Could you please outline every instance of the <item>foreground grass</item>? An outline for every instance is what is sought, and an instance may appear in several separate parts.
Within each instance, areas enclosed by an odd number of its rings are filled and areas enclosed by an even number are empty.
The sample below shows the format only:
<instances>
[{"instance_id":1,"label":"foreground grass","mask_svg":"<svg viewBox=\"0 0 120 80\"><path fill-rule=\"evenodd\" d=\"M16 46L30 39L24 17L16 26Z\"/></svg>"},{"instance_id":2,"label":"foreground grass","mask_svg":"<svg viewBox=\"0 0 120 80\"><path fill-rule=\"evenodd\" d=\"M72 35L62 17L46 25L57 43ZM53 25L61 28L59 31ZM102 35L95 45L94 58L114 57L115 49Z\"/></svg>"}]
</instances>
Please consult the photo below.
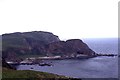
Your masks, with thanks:
<instances>
[{"instance_id":1,"label":"foreground grass","mask_svg":"<svg viewBox=\"0 0 120 80\"><path fill-rule=\"evenodd\" d=\"M3 68L2 76L2 80L12 80L10 79L14 80L12 79L16 80L20 80L18 79L25 80L47 80L45 79L50 80L70 80L74 79L72 78L67 77L54 74L43 72L34 71L28 70L13 70L11 69Z\"/></svg>"}]
</instances>

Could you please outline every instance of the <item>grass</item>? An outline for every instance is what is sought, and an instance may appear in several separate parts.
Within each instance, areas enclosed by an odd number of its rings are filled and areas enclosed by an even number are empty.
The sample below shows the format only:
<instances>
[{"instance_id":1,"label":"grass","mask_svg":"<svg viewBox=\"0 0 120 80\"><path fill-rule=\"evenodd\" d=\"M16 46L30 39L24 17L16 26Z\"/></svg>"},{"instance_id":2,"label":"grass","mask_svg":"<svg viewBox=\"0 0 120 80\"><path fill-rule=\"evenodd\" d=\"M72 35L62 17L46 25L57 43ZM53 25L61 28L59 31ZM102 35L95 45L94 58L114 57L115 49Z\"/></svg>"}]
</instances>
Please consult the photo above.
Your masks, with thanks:
<instances>
[{"instance_id":1,"label":"grass","mask_svg":"<svg viewBox=\"0 0 120 80\"><path fill-rule=\"evenodd\" d=\"M12 80L10 79L19 80L19 79L26 80L46 80L46 79L50 80L48 79L53 80L65 80L63 79L67 80L71 80L74 78L70 78L68 77L62 76L55 74L43 72L34 71L28 70L15 70L4 68L3 67L2 76L2 80Z\"/></svg>"}]
</instances>

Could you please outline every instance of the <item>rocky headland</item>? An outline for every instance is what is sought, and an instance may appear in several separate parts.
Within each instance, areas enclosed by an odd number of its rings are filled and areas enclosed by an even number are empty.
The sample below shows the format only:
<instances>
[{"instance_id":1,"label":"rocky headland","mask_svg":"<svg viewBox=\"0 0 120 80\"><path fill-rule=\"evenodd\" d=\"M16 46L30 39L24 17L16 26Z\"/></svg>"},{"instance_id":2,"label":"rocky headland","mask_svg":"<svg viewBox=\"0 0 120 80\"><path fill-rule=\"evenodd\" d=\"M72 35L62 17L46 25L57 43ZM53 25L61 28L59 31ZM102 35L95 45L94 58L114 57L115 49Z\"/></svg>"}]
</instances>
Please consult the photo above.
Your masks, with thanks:
<instances>
[{"instance_id":1,"label":"rocky headland","mask_svg":"<svg viewBox=\"0 0 120 80\"><path fill-rule=\"evenodd\" d=\"M90 55L91 57L95 56L95 52L88 47L88 45L81 40L79 39L72 39L65 41L61 41L58 36L54 35L53 33L41 31L34 31L30 32L26 32L20 33L20 32L5 34L2 35L2 56L5 60L14 61L18 61L22 60L22 56L36 55L40 57L43 56L41 57L48 56L54 56L69 57L87 56L89 57Z\"/></svg>"}]
</instances>

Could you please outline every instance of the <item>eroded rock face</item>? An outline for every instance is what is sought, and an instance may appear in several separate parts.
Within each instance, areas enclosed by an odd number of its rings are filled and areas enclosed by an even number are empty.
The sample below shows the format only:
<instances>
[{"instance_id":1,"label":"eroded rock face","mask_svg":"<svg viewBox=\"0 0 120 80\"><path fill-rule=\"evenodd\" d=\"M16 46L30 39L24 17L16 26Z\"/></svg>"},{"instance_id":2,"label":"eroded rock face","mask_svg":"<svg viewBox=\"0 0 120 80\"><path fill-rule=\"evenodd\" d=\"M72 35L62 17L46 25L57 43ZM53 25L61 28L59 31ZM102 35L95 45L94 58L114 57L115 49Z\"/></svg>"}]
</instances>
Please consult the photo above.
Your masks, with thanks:
<instances>
[{"instance_id":1,"label":"eroded rock face","mask_svg":"<svg viewBox=\"0 0 120 80\"><path fill-rule=\"evenodd\" d=\"M13 70L17 69L11 66L3 59L2 60L2 68L15 69Z\"/></svg>"},{"instance_id":2,"label":"eroded rock face","mask_svg":"<svg viewBox=\"0 0 120 80\"><path fill-rule=\"evenodd\" d=\"M56 42L49 44L48 52L54 54L55 55L59 54L60 55L65 55L78 54L82 54L91 56L95 54L95 52L88 47L87 44L85 44L82 40L78 39L70 39L72 40L62 41Z\"/></svg>"},{"instance_id":3,"label":"eroded rock face","mask_svg":"<svg viewBox=\"0 0 120 80\"><path fill-rule=\"evenodd\" d=\"M3 57L6 59L11 60L15 59L20 56L33 55L45 55L47 52L47 45L53 42L60 41L60 39L58 38L59 37L49 32L39 31L34 31L32 32L28 32L22 33L16 32L18 33L3 34L2 37L2 49Z\"/></svg>"},{"instance_id":4,"label":"eroded rock face","mask_svg":"<svg viewBox=\"0 0 120 80\"><path fill-rule=\"evenodd\" d=\"M69 45L73 52L76 52L76 50L78 54L83 54L90 55L94 55L96 53L88 47L88 45L81 40L79 39L70 39L72 40L68 40L66 41L67 45Z\"/></svg>"},{"instance_id":5,"label":"eroded rock face","mask_svg":"<svg viewBox=\"0 0 120 80\"><path fill-rule=\"evenodd\" d=\"M86 55L91 56L95 54L95 52L90 49L82 40L78 39L72 39L65 41L59 41L61 40L57 36L53 34L48 32L39 31L35 31L33 32L17 33L6 34L2 35L2 56L7 60L11 60L13 61L20 60L19 57L20 56L24 56L28 55L27 56L31 55L48 56L60 55L62 56L69 55L67 56L71 55L82 54Z\"/></svg>"}]
</instances>

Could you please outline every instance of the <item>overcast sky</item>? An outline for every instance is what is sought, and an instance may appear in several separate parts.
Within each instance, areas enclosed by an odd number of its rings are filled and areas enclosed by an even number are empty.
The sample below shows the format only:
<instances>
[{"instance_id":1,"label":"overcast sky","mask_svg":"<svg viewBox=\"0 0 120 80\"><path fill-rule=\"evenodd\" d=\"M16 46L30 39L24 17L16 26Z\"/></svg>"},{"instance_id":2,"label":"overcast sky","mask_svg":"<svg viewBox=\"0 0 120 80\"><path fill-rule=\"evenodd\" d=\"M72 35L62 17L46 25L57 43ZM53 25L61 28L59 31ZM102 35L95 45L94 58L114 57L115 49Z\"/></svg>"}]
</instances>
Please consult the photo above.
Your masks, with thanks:
<instances>
[{"instance_id":1,"label":"overcast sky","mask_svg":"<svg viewBox=\"0 0 120 80\"><path fill-rule=\"evenodd\" d=\"M46 31L54 33L54 34L59 36L62 40L68 39L79 38L100 38L117 37L118 35L118 1L120 0L0 0L0 34L16 32L38 31Z\"/></svg>"}]
</instances>

